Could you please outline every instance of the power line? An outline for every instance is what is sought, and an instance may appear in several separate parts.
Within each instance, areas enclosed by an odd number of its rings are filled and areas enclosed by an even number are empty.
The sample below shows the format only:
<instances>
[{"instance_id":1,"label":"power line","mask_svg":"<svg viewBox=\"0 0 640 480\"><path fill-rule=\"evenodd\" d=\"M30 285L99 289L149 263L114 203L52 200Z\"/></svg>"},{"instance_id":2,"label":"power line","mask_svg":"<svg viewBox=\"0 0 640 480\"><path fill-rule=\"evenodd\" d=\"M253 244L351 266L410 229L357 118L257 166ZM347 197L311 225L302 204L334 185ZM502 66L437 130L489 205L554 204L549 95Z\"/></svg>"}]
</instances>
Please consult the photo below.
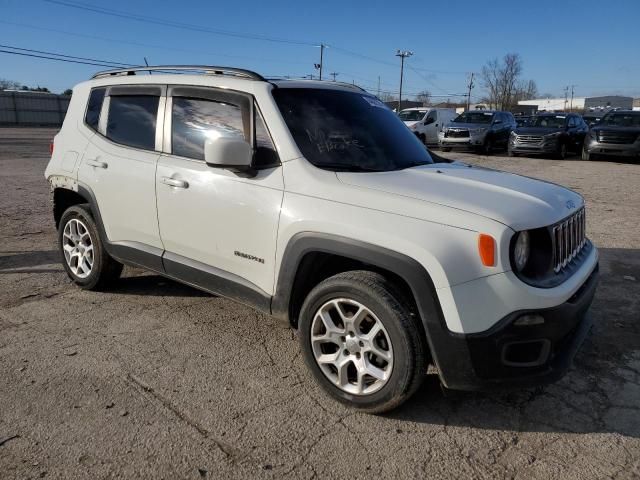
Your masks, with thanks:
<instances>
[{"instance_id":1,"label":"power line","mask_svg":"<svg viewBox=\"0 0 640 480\"><path fill-rule=\"evenodd\" d=\"M74 8L100 14L142 22L182 29L246 39L267 41L294 45L318 47L324 45L320 42L313 42L275 37L264 35L217 29L194 24L173 21L151 16L128 13L123 11L90 5L75 1L63 0L41 0L45 2L70 8ZM379 59L332 44L324 44L326 47L330 47L341 53L392 67L396 66L394 63ZM452 74L459 74L465 72L459 72L435 70L418 67L413 67L414 71L418 70L431 73Z\"/></svg>"},{"instance_id":2,"label":"power line","mask_svg":"<svg viewBox=\"0 0 640 480\"><path fill-rule=\"evenodd\" d=\"M10 25L37 30L57 33L82 38L92 39L106 42L137 46L140 47L167 50L205 55L213 57L222 57L238 59L267 61L271 63L278 63L296 65L307 65L309 62L297 61L289 61L278 59L272 59L261 57L255 57L240 55L233 55L210 51L188 49L130 41L114 38L84 34L49 28L15 22L11 22L0 20L0 24Z\"/></svg>"},{"instance_id":3,"label":"power line","mask_svg":"<svg viewBox=\"0 0 640 480\"><path fill-rule=\"evenodd\" d=\"M106 67L112 68L115 66L112 64L108 64L92 62L77 60L73 60L65 58L47 56L28 53L22 52L11 51L0 49L0 53L4 53L9 54L22 56L38 58L58 61L70 63L89 65Z\"/></svg>"},{"instance_id":4,"label":"power line","mask_svg":"<svg viewBox=\"0 0 640 480\"><path fill-rule=\"evenodd\" d=\"M88 5L80 2L59 0L41 0L49 3L111 16L121 18L159 25L214 34L254 40L258 40L296 45L317 46L319 42L311 42L287 39L276 37L217 29L198 25L172 21L150 16L129 13L118 10Z\"/></svg>"},{"instance_id":5,"label":"power line","mask_svg":"<svg viewBox=\"0 0 640 480\"><path fill-rule=\"evenodd\" d=\"M126 67L132 65L121 62L115 62L106 60L102 60L84 57L74 56L32 49L29 49L7 45L0 44L0 48L7 48L20 51L40 54L53 55L59 57L78 60L84 60L94 62L99 62L102 64L110 64L117 67Z\"/></svg>"}]
</instances>

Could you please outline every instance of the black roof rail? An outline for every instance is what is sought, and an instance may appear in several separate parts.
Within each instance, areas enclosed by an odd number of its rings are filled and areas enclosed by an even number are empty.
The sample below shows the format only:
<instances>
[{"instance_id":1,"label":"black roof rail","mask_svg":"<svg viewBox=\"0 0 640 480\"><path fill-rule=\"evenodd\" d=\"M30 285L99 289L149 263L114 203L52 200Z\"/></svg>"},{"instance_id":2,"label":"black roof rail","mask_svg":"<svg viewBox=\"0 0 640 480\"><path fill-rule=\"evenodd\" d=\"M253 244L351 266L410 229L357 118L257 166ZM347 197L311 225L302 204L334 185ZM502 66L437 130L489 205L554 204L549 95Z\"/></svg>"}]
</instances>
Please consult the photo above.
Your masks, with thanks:
<instances>
[{"instance_id":1,"label":"black roof rail","mask_svg":"<svg viewBox=\"0 0 640 480\"><path fill-rule=\"evenodd\" d=\"M198 73L206 75L226 75L262 81L266 81L264 77L257 73L249 70L237 68L207 65L160 65L156 66L135 66L110 70L102 71L95 74L91 77L93 79L119 75L134 75L138 72L148 72L171 73L175 72L190 73Z\"/></svg>"}]
</instances>

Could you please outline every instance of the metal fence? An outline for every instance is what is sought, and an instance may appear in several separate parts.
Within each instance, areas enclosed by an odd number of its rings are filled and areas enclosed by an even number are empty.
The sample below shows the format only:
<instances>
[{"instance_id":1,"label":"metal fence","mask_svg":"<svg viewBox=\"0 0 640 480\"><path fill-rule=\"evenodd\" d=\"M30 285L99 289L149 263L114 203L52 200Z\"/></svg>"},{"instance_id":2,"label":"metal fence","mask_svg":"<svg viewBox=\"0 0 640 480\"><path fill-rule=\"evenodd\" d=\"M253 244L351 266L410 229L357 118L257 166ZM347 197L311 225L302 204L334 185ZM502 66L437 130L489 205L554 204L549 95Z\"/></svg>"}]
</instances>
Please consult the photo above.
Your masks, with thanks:
<instances>
[{"instance_id":1,"label":"metal fence","mask_svg":"<svg viewBox=\"0 0 640 480\"><path fill-rule=\"evenodd\" d=\"M66 95L60 95L48 93L21 91L0 91L0 125L40 125L61 126L65 116L71 97Z\"/></svg>"}]
</instances>

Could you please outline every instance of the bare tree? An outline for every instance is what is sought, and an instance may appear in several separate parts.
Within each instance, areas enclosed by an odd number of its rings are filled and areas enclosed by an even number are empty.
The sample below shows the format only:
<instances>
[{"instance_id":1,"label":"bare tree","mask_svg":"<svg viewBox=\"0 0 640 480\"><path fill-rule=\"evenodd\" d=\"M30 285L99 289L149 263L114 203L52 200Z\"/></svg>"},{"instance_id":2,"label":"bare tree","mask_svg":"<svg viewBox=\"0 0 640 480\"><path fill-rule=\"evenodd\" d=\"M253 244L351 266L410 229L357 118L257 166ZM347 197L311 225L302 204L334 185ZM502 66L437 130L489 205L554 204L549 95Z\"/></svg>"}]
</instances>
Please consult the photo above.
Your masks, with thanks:
<instances>
[{"instance_id":1,"label":"bare tree","mask_svg":"<svg viewBox=\"0 0 640 480\"><path fill-rule=\"evenodd\" d=\"M416 101L421 102L423 106L426 106L430 104L431 99L431 95L430 91L426 90L422 91L416 95Z\"/></svg>"},{"instance_id":2,"label":"bare tree","mask_svg":"<svg viewBox=\"0 0 640 480\"><path fill-rule=\"evenodd\" d=\"M19 89L21 85L17 82L10 80L0 78L0 90L17 89Z\"/></svg>"},{"instance_id":3,"label":"bare tree","mask_svg":"<svg viewBox=\"0 0 640 480\"><path fill-rule=\"evenodd\" d=\"M520 79L522 71L522 61L520 56L515 53L510 53L505 55L501 62L497 59L490 60L482 69L481 76L488 95L482 100L490 105L491 108L495 108L501 110L508 110L518 103L517 102L525 97L531 98L537 94L537 87L534 81L524 81Z\"/></svg>"}]
</instances>

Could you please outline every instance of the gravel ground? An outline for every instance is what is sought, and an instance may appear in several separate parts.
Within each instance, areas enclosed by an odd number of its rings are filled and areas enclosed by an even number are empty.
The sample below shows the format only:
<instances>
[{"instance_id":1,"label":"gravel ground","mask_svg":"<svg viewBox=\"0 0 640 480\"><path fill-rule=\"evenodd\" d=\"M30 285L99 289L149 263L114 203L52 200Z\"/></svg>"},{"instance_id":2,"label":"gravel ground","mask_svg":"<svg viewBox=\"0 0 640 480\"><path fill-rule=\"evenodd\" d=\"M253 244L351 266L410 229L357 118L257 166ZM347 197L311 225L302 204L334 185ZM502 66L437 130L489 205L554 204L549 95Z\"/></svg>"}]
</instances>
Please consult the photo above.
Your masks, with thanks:
<instances>
[{"instance_id":1,"label":"gravel ground","mask_svg":"<svg viewBox=\"0 0 640 480\"><path fill-rule=\"evenodd\" d=\"M305 369L294 333L274 320L225 299L214 297L139 270L127 269L117 289L107 293L84 292L72 286L59 264L47 185L43 177L52 129L0 129L0 458L0 478L256 478L555 478L639 478L640 466L640 164L494 157L449 153L443 155L565 184L587 197L589 235L600 249L602 280L592 308L595 325L568 375L556 384L539 389L485 394L442 391L433 374L413 399L392 414L377 417L352 412L324 396Z\"/></svg>"}]
</instances>

